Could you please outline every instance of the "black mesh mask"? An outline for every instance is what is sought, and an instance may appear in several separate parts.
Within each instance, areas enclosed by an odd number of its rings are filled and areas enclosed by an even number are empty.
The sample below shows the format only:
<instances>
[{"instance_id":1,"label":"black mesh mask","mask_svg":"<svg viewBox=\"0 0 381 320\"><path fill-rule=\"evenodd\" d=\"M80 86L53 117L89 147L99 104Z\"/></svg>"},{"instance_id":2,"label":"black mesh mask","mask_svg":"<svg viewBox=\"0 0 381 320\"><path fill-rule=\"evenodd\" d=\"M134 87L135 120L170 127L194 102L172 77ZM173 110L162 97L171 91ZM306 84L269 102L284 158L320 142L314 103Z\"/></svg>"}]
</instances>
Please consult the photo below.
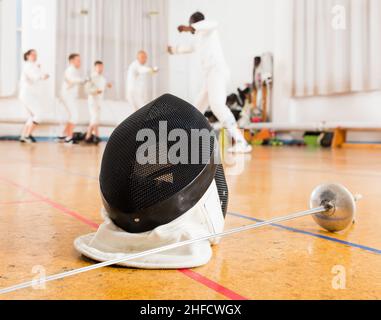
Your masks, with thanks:
<instances>
[{"instance_id":1,"label":"black mesh mask","mask_svg":"<svg viewBox=\"0 0 381 320\"><path fill-rule=\"evenodd\" d=\"M114 130L107 145L103 156L100 175L100 186L103 203L110 218L117 226L130 233L138 233L148 231L174 220L196 205L213 182L216 181L222 212L225 217L228 203L228 190L222 165L219 162L218 143L206 118L194 107L188 103L174 96L166 94L153 101L140 109L125 120ZM168 150L186 150L187 162L174 163L169 159ZM174 139L160 139L165 135L180 129L183 135ZM142 129L154 134L155 140L137 138L142 134ZM210 135L198 135L194 133L202 130ZM147 164L141 162L141 156L149 160Z\"/></svg>"}]
</instances>

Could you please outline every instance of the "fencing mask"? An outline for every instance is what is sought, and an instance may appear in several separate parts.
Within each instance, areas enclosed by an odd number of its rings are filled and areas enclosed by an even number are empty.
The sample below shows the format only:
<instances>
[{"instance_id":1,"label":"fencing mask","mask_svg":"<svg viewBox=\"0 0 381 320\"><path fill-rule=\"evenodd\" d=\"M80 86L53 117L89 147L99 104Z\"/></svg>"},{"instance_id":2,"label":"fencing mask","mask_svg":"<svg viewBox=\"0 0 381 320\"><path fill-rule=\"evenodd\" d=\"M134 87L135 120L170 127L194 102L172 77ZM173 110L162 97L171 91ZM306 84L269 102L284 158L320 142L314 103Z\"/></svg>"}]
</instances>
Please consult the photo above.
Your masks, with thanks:
<instances>
[{"instance_id":1,"label":"fencing mask","mask_svg":"<svg viewBox=\"0 0 381 320\"><path fill-rule=\"evenodd\" d=\"M166 94L153 101L136 112L119 125L113 132L105 149L100 172L100 187L103 203L102 214L104 222L95 233L79 237L74 242L75 248L84 255L98 261L104 261L182 241L196 238L223 231L228 199L228 190L222 165L219 161L218 144L212 129L205 117L193 106L174 96ZM122 266L159 269L196 267L207 263L212 255L211 245L218 243L218 238L195 243L191 245L121 263Z\"/></svg>"}]
</instances>

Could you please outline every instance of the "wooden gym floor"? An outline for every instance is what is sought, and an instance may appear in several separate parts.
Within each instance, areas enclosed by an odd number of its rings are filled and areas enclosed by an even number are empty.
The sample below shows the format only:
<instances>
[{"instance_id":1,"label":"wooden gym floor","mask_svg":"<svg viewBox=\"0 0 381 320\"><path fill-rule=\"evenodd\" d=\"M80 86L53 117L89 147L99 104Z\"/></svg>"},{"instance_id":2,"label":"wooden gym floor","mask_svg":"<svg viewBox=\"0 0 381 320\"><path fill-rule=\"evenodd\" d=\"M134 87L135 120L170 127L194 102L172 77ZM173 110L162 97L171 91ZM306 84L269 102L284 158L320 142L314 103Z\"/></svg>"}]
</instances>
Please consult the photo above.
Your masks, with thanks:
<instances>
[{"instance_id":1,"label":"wooden gym floor","mask_svg":"<svg viewBox=\"0 0 381 320\"><path fill-rule=\"evenodd\" d=\"M361 193L364 198L359 204L356 224L342 234L329 234L317 226L309 216L279 225L239 234L226 238L215 248L212 261L206 266L190 270L153 271L108 267L61 280L47 283L45 290L25 289L1 296L0 299L381 299L381 150L311 150L304 148L269 148L255 148L252 155L238 156L244 165L242 174L229 176L230 196L229 214L226 220L226 229L241 226L255 221L307 209L310 191L321 182L340 182L356 193ZM90 261L83 258L73 249L73 241L77 236L94 231L101 221L99 211L101 205L98 189L97 175L104 145L98 147L66 146L49 143L33 145L21 145L15 142L0 142L0 288L31 280L36 276L34 266L42 266L48 275L88 265Z\"/></svg>"}]
</instances>

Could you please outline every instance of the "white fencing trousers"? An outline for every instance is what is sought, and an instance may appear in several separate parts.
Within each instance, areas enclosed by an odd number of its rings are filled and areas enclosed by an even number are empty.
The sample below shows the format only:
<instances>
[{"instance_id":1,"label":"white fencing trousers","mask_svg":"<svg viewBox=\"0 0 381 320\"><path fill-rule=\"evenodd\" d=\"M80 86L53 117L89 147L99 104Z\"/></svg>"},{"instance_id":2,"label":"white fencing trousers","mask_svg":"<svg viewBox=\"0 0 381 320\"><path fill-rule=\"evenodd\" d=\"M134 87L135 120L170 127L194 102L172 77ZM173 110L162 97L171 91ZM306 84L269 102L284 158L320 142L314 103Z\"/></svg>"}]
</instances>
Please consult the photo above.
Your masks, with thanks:
<instances>
[{"instance_id":1,"label":"white fencing trousers","mask_svg":"<svg viewBox=\"0 0 381 320\"><path fill-rule=\"evenodd\" d=\"M129 233L116 226L108 217L106 211L102 208L102 213L104 221L100 226L97 232L79 237L74 241L74 245L77 251L90 258L101 262L122 257L128 254L132 254L164 246L170 244L193 239L212 234L222 232L224 228L224 220L216 184L214 180L208 190L196 205L178 218L167 224L159 226L151 231L140 233ZM189 245L131 260L120 263L121 266L149 269L167 269L188 268L200 266L208 263L212 256L212 252L211 245L219 243L219 239L212 239L194 243Z\"/></svg>"},{"instance_id":2,"label":"white fencing trousers","mask_svg":"<svg viewBox=\"0 0 381 320\"><path fill-rule=\"evenodd\" d=\"M26 110L29 116L27 123L29 124L33 123L33 122L37 124L41 122L42 117L42 113L40 105L40 102L37 96L31 93L23 92L24 91L20 92L19 99L22 103Z\"/></svg>"},{"instance_id":3,"label":"white fencing trousers","mask_svg":"<svg viewBox=\"0 0 381 320\"><path fill-rule=\"evenodd\" d=\"M78 108L79 108L78 103L78 99L74 96L69 94L67 95L63 95L61 96L61 100L63 104L67 114L67 122L72 124L75 125L77 124L79 119Z\"/></svg>"},{"instance_id":4,"label":"white fencing trousers","mask_svg":"<svg viewBox=\"0 0 381 320\"><path fill-rule=\"evenodd\" d=\"M102 100L102 99L97 97L91 96L89 96L88 101L88 106L90 117L90 125L99 125L100 121L100 116L101 108L100 104Z\"/></svg>"},{"instance_id":5,"label":"white fencing trousers","mask_svg":"<svg viewBox=\"0 0 381 320\"><path fill-rule=\"evenodd\" d=\"M213 67L204 73L204 83L201 91L195 103L200 112L205 113L206 109L210 106L213 113L219 121L227 130L230 136L237 142L246 142L241 132L238 128L237 123L231 110L227 107L226 102L227 91L226 89L230 76L229 72L225 68Z\"/></svg>"}]
</instances>

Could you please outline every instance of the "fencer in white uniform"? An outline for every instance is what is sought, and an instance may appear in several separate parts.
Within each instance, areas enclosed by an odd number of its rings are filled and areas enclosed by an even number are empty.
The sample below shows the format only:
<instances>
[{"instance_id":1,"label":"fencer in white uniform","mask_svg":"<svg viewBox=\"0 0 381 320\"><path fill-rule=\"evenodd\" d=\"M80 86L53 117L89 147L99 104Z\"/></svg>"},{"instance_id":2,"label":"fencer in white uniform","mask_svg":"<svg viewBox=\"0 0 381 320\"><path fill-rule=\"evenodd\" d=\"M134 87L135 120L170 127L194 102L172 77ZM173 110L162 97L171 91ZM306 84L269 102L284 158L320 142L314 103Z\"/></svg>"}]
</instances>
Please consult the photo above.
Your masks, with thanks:
<instances>
[{"instance_id":1,"label":"fencer in white uniform","mask_svg":"<svg viewBox=\"0 0 381 320\"><path fill-rule=\"evenodd\" d=\"M155 67L149 67L145 65L147 61L147 53L142 50L138 52L136 60L135 60L129 65L127 73L126 90L126 97L134 112L148 103L147 84L147 75L157 73L159 68Z\"/></svg>"},{"instance_id":2,"label":"fencer in white uniform","mask_svg":"<svg viewBox=\"0 0 381 320\"><path fill-rule=\"evenodd\" d=\"M73 132L75 127L78 122L78 112L79 89L81 85L85 84L85 79L81 76L80 71L81 63L81 59L79 54L71 54L69 57L69 65L65 71L64 76L61 92L61 100L65 108L67 115L67 122L64 131L63 136L59 137L59 139L69 143L73 142Z\"/></svg>"},{"instance_id":3,"label":"fencer in white uniform","mask_svg":"<svg viewBox=\"0 0 381 320\"><path fill-rule=\"evenodd\" d=\"M29 116L20 138L20 142L27 143L36 142L32 134L37 125L39 124L42 118L41 98L42 92L39 85L41 81L48 79L49 75L43 73L40 66L37 62L37 53L35 50L31 49L24 54L24 61L25 61L21 75L19 93L19 99L24 106Z\"/></svg>"},{"instance_id":4,"label":"fencer in white uniform","mask_svg":"<svg viewBox=\"0 0 381 320\"><path fill-rule=\"evenodd\" d=\"M203 13L197 12L190 17L189 26L182 25L178 27L179 32L190 32L196 36L195 45L168 47L169 54L183 54L195 52L199 54L201 62L203 84L195 105L203 114L210 105L212 111L219 121L226 129L235 142L234 146L228 149L229 152L244 153L251 152L251 146L247 143L238 127L235 119L230 109L226 106L227 86L230 79L230 73L225 60L218 33L218 26L217 22L205 20Z\"/></svg>"},{"instance_id":5,"label":"fencer in white uniform","mask_svg":"<svg viewBox=\"0 0 381 320\"><path fill-rule=\"evenodd\" d=\"M104 64L100 61L96 61L94 64L94 71L91 75L89 82L88 81L86 85L86 89L88 94L88 106L90 118L90 121L85 140L88 143L99 143L99 127L101 107L102 102L104 98L104 93L106 89L112 87L111 83L107 83L107 81L103 74L104 68Z\"/></svg>"}]
</instances>

